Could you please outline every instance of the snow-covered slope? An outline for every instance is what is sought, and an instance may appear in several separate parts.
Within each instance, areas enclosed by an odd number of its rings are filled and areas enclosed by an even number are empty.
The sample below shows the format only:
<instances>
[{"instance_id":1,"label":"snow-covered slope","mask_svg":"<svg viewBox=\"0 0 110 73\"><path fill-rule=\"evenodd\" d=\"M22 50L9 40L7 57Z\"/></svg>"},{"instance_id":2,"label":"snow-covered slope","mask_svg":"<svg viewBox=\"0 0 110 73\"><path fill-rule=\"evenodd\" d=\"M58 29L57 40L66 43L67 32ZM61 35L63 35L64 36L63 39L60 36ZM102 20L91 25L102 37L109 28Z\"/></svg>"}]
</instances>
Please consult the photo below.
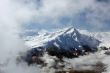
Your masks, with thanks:
<instances>
[{"instance_id":1,"label":"snow-covered slope","mask_svg":"<svg viewBox=\"0 0 110 73\"><path fill-rule=\"evenodd\" d=\"M26 45L28 45L30 47L36 47L43 46L44 47L55 46L59 48L67 49L71 48L84 49L82 48L85 44L86 45L92 48L96 48L99 44L100 42L96 39L90 36L84 35L86 34L81 34L78 30L72 27L68 27L70 28L65 28L60 30L56 32L50 33L41 34L35 37L33 37L26 41Z\"/></svg>"},{"instance_id":2,"label":"snow-covered slope","mask_svg":"<svg viewBox=\"0 0 110 73\"><path fill-rule=\"evenodd\" d=\"M80 33L90 36L91 36L99 40L101 41L99 42L101 42L99 46L103 46L110 47L110 43L109 45L110 41L110 32L89 32L86 30L80 30Z\"/></svg>"},{"instance_id":3,"label":"snow-covered slope","mask_svg":"<svg viewBox=\"0 0 110 73\"><path fill-rule=\"evenodd\" d=\"M97 39L101 41L100 47L101 46L103 46L110 47L110 32L97 32L93 33L93 36Z\"/></svg>"},{"instance_id":4,"label":"snow-covered slope","mask_svg":"<svg viewBox=\"0 0 110 73\"><path fill-rule=\"evenodd\" d=\"M107 46L105 47L109 46L110 40L109 42L110 38L110 33L108 32L89 32L85 30L79 30L78 28L78 30L72 27L68 27L70 28L65 28L57 31L55 32L47 33L49 32L42 33L37 36L32 36L26 39L26 45L30 47L31 48L30 53L34 53L32 51L34 50L35 53L35 50L40 48L40 47L57 46L55 47L60 48L57 50L56 48L54 51L56 54L54 55L49 54L49 52L43 53L44 54L42 58L41 56L40 59L43 59L47 65L46 67L43 67L43 70L52 70L52 72L54 68L51 69L50 67L53 67L51 66L57 65L57 67L60 67L60 62L56 63L55 60L57 60L59 57L58 56L63 54L64 55L63 61L65 62L61 64L66 66L63 69L63 70L64 70L68 70L69 72L70 68L71 68L78 70L92 70L97 72L101 72L106 69L107 72L103 72L106 73L110 73L110 65L108 61L109 61L110 57L110 49L106 50L100 48L100 50L96 51L98 52L88 54L81 56L79 56L80 54L78 55L78 58L75 58L74 57L75 57L74 53L75 53L73 50L69 51L66 50L65 54L64 54L62 53L60 54L59 53L65 49L71 49L71 48L74 49L74 48L77 49L82 50L83 48L84 50L83 45L87 45L92 48L99 46ZM29 59L29 55L25 56ZM69 55L70 56L74 56L72 57L68 57L68 53ZM73 55L71 55L71 51L73 54ZM57 68L60 69L62 70L62 69L63 68ZM40 51L42 52L41 48ZM64 49L62 50L58 50L61 49ZM65 56L66 53L67 56ZM70 59L67 58L70 58L72 59ZM44 49L43 47L42 49ZM88 49L87 47L86 49ZM45 52L44 50L43 52ZM56 68L55 70L57 70ZM56 52L57 51L59 52ZM82 52L81 54L82 55ZM74 59L73 58L72 60L73 57Z\"/></svg>"}]
</instances>

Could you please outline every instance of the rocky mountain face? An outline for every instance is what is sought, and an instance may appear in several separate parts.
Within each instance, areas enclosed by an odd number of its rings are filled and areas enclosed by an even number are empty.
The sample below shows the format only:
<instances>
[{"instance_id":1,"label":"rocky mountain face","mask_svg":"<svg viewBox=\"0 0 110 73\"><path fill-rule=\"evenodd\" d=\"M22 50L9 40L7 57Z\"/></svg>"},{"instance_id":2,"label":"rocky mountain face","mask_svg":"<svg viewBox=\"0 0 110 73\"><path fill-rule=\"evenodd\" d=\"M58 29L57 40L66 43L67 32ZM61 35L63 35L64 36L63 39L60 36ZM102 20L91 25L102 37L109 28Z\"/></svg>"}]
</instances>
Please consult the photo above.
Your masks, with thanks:
<instances>
[{"instance_id":1,"label":"rocky mountain face","mask_svg":"<svg viewBox=\"0 0 110 73\"><path fill-rule=\"evenodd\" d=\"M65 28L60 30L56 32L50 33L44 33L37 36L31 37L30 39L26 40L26 45L28 45L31 49L29 50L24 58L25 60L26 61L30 63L31 63L34 56L34 58L37 57L41 56L45 53L47 53L52 56L56 56L58 58L62 59L64 57L70 58L79 57L77 56L88 54L89 52L93 52L97 51L97 47L99 46L100 42L99 40L95 39L95 38L88 35L83 34L79 32L80 31L72 27L68 27L70 28Z\"/></svg>"},{"instance_id":2,"label":"rocky mountain face","mask_svg":"<svg viewBox=\"0 0 110 73\"><path fill-rule=\"evenodd\" d=\"M65 72L72 73L100 73L106 71L107 67L108 66L105 66L110 64L105 61L108 61L110 53L110 48L107 47L107 43L108 45L110 44L106 42L108 41L109 43L109 33L91 32L86 31L73 28L74 27L71 27L67 28L61 29L55 32L45 32L38 34L35 36L33 36L26 38L26 44L30 49L25 52L19 54L21 55L17 58L17 63L20 63L25 61L29 66L34 64L38 66L44 70L47 70L43 73L49 73L48 71L53 71L51 72L50 73L67 73Z\"/></svg>"},{"instance_id":3,"label":"rocky mountain face","mask_svg":"<svg viewBox=\"0 0 110 73\"><path fill-rule=\"evenodd\" d=\"M54 46L58 48L62 48L66 50L70 50L70 48L75 48L79 50L82 50L85 45L90 47L91 48L95 48L99 45L100 41L92 37L81 33L76 29L72 27L68 28L62 29L56 32L50 33L51 34L45 33L44 35L44 33L39 35L35 37L33 37L27 41L26 40L26 45L27 45L33 48L38 47L42 47L47 48L51 46Z\"/></svg>"}]
</instances>

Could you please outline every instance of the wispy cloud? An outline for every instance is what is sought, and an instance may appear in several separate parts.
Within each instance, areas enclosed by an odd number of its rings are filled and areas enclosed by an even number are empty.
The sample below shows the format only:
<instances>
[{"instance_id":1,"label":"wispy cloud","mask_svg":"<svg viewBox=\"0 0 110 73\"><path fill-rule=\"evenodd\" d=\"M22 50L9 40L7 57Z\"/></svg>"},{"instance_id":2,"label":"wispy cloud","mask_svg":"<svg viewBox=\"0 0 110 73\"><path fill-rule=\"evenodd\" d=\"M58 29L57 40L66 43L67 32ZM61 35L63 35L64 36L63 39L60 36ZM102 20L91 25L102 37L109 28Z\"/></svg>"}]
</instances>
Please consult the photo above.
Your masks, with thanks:
<instances>
[{"instance_id":1,"label":"wispy cloud","mask_svg":"<svg viewBox=\"0 0 110 73\"><path fill-rule=\"evenodd\" d=\"M19 50L23 50L24 47L26 47L22 44L24 43L19 37L19 33L22 32L23 32L24 26L25 25L30 22L34 23L39 26L39 25L46 26L51 28L50 25L54 27L59 26L63 26L63 23L60 23L60 20L65 17L69 18L71 20L76 16L85 11L86 9L87 11L86 15L85 13L86 20L84 21L87 21L89 26L91 26L94 28L101 28L106 25L104 24L106 21L110 21L110 16L109 11L110 13L110 8L109 4L110 2L106 2L102 1L99 2L95 0L58 0L0 0L0 64L5 62L6 60L7 62L7 58L11 57L11 60L7 67L3 69L7 69L4 71L8 71L8 73L18 73L16 72L20 73L24 72L29 73L33 73L37 72L38 70L32 67L28 68L27 66L25 67L19 66L21 67L16 66L15 61L11 61L14 59L15 59L16 53L18 53ZM30 72L30 70L32 71L34 72ZM79 26L83 26L83 23L82 25Z\"/></svg>"},{"instance_id":2,"label":"wispy cloud","mask_svg":"<svg viewBox=\"0 0 110 73\"><path fill-rule=\"evenodd\" d=\"M109 20L110 22L110 12L109 14L110 10L110 1L106 0L99 0L101 1L96 1L90 9L88 9L92 12L88 12L86 15L88 24L92 26L92 28L99 29L106 29L107 26L110 27L110 26L107 25L109 24L110 24Z\"/></svg>"},{"instance_id":3,"label":"wispy cloud","mask_svg":"<svg viewBox=\"0 0 110 73\"><path fill-rule=\"evenodd\" d=\"M74 0L18 0L0 0L0 30L1 36L0 41L3 41L5 39L12 41L9 39L10 38L14 39L12 38L16 35L13 36L11 36L17 32L18 33L25 27L21 27L23 26L30 22L35 23L35 25L42 25L41 27L45 26L49 26L49 28L51 28L50 26L56 27L57 26L62 27L63 25L60 20L64 18L64 17L69 18L69 20L75 19L74 18L78 15L85 11L85 20L83 21L87 22L87 29L90 26L95 29L101 29L105 27L106 28L110 22L110 2L107 0L106 1L102 0L76 0L78 1ZM82 21L82 24L78 26L85 26ZM3 42L2 42L0 42L0 44L3 44ZM77 22L80 22L81 21L78 19L76 19L80 21ZM70 23L68 20L67 23ZM4 41L4 43L6 42L9 43L6 41ZM8 36L9 37L7 38L6 36ZM75 25L77 26L77 24Z\"/></svg>"},{"instance_id":4,"label":"wispy cloud","mask_svg":"<svg viewBox=\"0 0 110 73\"><path fill-rule=\"evenodd\" d=\"M24 9L21 12L25 11L24 12L23 19L25 14L26 18L30 18L30 20L27 22L32 22L37 25L51 26L56 27L56 26L61 27L65 25L65 24L60 21L64 18L69 18L69 21L67 21L67 27L68 25L73 18L73 22L76 17L77 20L77 22L81 22L83 24L80 24L80 26L85 26L85 28L91 27L98 30L100 29L104 29L108 26L110 19L110 13L109 15L110 9L110 1L108 0L79 0L76 1L76 0L47 0L22 0L20 1L21 3L19 4L22 4L23 8L25 7L29 10L28 12ZM84 23L80 21L79 17L78 19L77 17L82 13L85 12L85 17L82 17L85 19L84 22L87 22L87 27L86 26L85 25ZM19 16L22 17L22 13L18 13ZM79 24L75 24L77 25L79 26ZM21 10L22 8L22 7L20 8ZM30 17L31 15L31 18Z\"/></svg>"},{"instance_id":5,"label":"wispy cloud","mask_svg":"<svg viewBox=\"0 0 110 73\"><path fill-rule=\"evenodd\" d=\"M91 27L95 29L100 29L104 28L104 29L110 25L107 24L110 24L110 1L106 0L107 1L103 0L76 0L78 1L74 0L18 0L0 0L0 36L0 42L1 40L0 44L6 48L6 46L4 46L7 42L7 46L14 37L16 39L13 42L18 38L18 34L15 34L21 32L24 27L23 26L31 22L35 24L33 25L38 25L35 27L44 27L44 26L48 28L55 27L60 27L65 26L64 23L65 20L67 24L66 26L68 26L68 24L72 19L74 20L76 18L78 23L79 21L80 23L81 24L76 24L76 26L81 26L79 27L85 26L86 28ZM81 17L84 18L83 22L78 18L75 17L79 16L82 12L85 12L85 17ZM82 24L85 22L87 22L87 24ZM67 19L65 18L69 18L68 21L66 21ZM32 24L28 24L31 26L31 25L33 26ZM5 39L6 41L3 40ZM14 44L9 44L12 45ZM62 23L61 21L62 19ZM9 48L8 46L7 48ZM11 46L10 48L12 48Z\"/></svg>"}]
</instances>

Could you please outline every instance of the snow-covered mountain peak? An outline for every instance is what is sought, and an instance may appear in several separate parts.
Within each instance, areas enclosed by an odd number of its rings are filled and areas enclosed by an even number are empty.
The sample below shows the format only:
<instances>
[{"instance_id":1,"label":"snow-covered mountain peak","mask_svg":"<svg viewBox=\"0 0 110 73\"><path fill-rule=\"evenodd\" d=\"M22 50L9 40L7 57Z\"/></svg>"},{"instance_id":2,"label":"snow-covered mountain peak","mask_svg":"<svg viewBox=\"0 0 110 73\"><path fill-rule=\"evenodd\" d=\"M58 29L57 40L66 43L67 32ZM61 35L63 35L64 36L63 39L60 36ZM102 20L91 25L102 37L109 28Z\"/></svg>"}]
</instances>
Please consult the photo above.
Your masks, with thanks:
<instances>
[{"instance_id":1,"label":"snow-covered mountain peak","mask_svg":"<svg viewBox=\"0 0 110 73\"><path fill-rule=\"evenodd\" d=\"M68 27L67 29L66 27L64 31L63 29L64 33L70 33L77 32L77 30L73 27Z\"/></svg>"},{"instance_id":2,"label":"snow-covered mountain peak","mask_svg":"<svg viewBox=\"0 0 110 73\"><path fill-rule=\"evenodd\" d=\"M80 33L78 30L73 27L68 27L70 28L65 28L60 30L56 32L50 33L47 35L39 35L35 37L34 37L31 39L27 41L26 40L26 44L30 47L36 47L43 46L44 47L55 46L59 48L68 49L73 48L82 49L83 45L86 45L92 48L95 47L97 47L98 46L100 42L94 38Z\"/></svg>"},{"instance_id":3,"label":"snow-covered mountain peak","mask_svg":"<svg viewBox=\"0 0 110 73\"><path fill-rule=\"evenodd\" d=\"M67 36L67 35L71 37L74 37L72 36L77 37L80 35L80 34L78 30L76 28L72 27L68 27L66 28L58 30L60 31L55 32L50 35L51 37L49 38L54 38L54 39L59 37L62 36Z\"/></svg>"}]
</instances>

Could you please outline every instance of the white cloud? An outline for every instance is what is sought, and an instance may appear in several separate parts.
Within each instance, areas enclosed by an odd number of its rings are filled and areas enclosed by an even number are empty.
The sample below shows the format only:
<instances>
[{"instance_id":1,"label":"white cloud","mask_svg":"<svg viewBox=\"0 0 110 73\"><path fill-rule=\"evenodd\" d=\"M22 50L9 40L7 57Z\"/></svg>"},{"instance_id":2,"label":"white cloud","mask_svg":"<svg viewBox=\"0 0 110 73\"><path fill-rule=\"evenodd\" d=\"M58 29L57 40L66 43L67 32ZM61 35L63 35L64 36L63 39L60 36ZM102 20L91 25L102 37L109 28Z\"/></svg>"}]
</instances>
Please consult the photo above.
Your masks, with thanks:
<instances>
[{"instance_id":1,"label":"white cloud","mask_svg":"<svg viewBox=\"0 0 110 73\"><path fill-rule=\"evenodd\" d=\"M16 53L18 53L19 50L23 50L25 46L22 44L24 43L19 37L19 32L23 32L23 28L22 26L26 23L30 21L32 21L38 23L48 23L55 24L59 23L59 19L66 16L71 18L75 15L76 15L84 10L88 8L94 12L92 13L93 14L89 13L87 15L88 22L93 23L91 22L95 23L90 25L95 26L94 24L98 24L97 25L97 27L102 26L104 25L99 22L102 22L103 24L103 20L109 20L110 18L110 14L107 12L110 12L110 7L109 5L96 3L95 0L61 0L41 0L40 2L40 6L38 5L39 3L39 1L31 0L0 0L0 64L8 59L6 58L9 57L10 57L15 59ZM12 65L9 64L9 67L17 69L18 67L17 68L14 64ZM8 69L5 71L10 71L12 69ZM16 61L12 61L11 64L13 63ZM33 72L28 72L28 73L32 73ZM23 72L24 72L24 71L20 70ZM27 73L27 71L25 71L25 72ZM9 73L11 72L7 72Z\"/></svg>"},{"instance_id":2,"label":"white cloud","mask_svg":"<svg viewBox=\"0 0 110 73\"><path fill-rule=\"evenodd\" d=\"M29 67L25 65L27 69L22 69L25 67L21 66L20 67L16 65L16 57L21 49L22 51L26 50L26 48L24 44L24 41L19 37L19 33L23 30L22 25L24 23L29 20L30 20L30 19L33 14L30 9L31 8L27 8L32 6L28 5L26 5L17 3L16 1L10 0L0 0L0 73L1 71L1 70L5 72L3 73L35 73L36 71L32 69L36 68L37 67L30 68L32 67L28 68ZM31 70L32 72L29 71Z\"/></svg>"},{"instance_id":3,"label":"white cloud","mask_svg":"<svg viewBox=\"0 0 110 73\"><path fill-rule=\"evenodd\" d=\"M110 21L110 12L109 14L110 10L110 3L108 2L109 3L103 2L104 3L96 2L95 1L94 6L93 4L89 10L92 11L85 16L87 16L87 20L89 25L96 29L101 29L105 27L106 25L107 27L107 24L104 24L108 21ZM108 27L109 27L110 26L108 26Z\"/></svg>"},{"instance_id":4,"label":"white cloud","mask_svg":"<svg viewBox=\"0 0 110 73\"><path fill-rule=\"evenodd\" d=\"M65 17L71 17L71 18L75 15L79 13L84 10L84 9L89 7L93 4L94 0L89 1L91 0L82 0L84 1L79 0L75 1L77 0L53 0L55 1L51 0L42 0L41 2L41 6L37 11L36 17L35 17L38 23L40 20L40 22L44 22L50 20L52 20L54 22L58 22L60 18Z\"/></svg>"},{"instance_id":5,"label":"white cloud","mask_svg":"<svg viewBox=\"0 0 110 73\"><path fill-rule=\"evenodd\" d=\"M110 18L110 15L109 12L110 12L110 5L109 5L109 2L107 3L107 2L105 2L104 1L102 2L102 1L101 2L100 1L99 2L97 0L83 0L83 1L82 0L78 0L76 1L76 0L39 0L39 1L38 0L37 1L36 0L22 0L25 1L25 3L23 4L23 3L22 4L21 6L23 6L23 7L20 7L20 10L21 12L18 12L18 14L17 15L20 16L20 19L21 17L25 19L24 16L22 17L22 13L23 15L28 16L26 18L30 18L32 22L35 22L35 23L47 24L47 25L50 25L53 24L52 26L56 27L56 26L62 26L63 24L60 23L60 20L61 18L66 17L70 18L72 20L72 18L76 17L77 15L79 15L80 13L84 12L84 11L88 13L86 13L86 18L87 20L84 21L88 23L87 25L91 27L92 26L92 28L94 28L94 29L101 29L101 28L104 28L103 26L105 26L105 24L104 24L107 19L109 21ZM24 7L26 7L29 10L28 12L24 9ZM28 6L24 6L24 4ZM26 1L27 1L27 4L26 4ZM85 24L82 24L82 26ZM22 10L21 8L23 8ZM30 17L32 17L32 19ZM23 2L21 1L21 2ZM80 22L80 20L79 21ZM36 1L36 2L35 2ZM24 11L24 12L23 12ZM24 14L23 13L24 13ZM38 24L37 25L38 25ZM77 24L76 24L77 25ZM107 25L106 25L107 26Z\"/></svg>"}]
</instances>

